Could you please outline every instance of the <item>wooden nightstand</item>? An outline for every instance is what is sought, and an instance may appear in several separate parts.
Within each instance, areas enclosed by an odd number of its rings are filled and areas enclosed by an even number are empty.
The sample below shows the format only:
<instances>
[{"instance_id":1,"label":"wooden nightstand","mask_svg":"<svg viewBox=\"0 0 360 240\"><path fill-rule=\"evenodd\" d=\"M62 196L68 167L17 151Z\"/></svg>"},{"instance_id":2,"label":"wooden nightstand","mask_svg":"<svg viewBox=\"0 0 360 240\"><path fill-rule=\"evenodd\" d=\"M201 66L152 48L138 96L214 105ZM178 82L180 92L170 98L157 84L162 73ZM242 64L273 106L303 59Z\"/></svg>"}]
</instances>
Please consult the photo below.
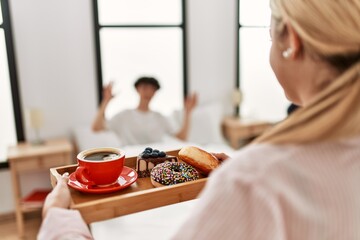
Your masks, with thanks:
<instances>
[{"instance_id":1,"label":"wooden nightstand","mask_svg":"<svg viewBox=\"0 0 360 240\"><path fill-rule=\"evenodd\" d=\"M67 165L72 163L72 151L73 151L71 143L65 139L60 139L56 140L51 140L47 141L42 145L32 145L28 143L20 143L15 146L9 147L7 157L10 164L10 168L12 179L12 183L15 203L16 211L16 217L18 230L20 237L24 237L24 221L23 214L27 212L37 211L41 209L41 207L29 206L22 204L21 188L19 179L22 173L26 172L44 170L49 171L50 168L60 166Z\"/></svg>"},{"instance_id":2,"label":"wooden nightstand","mask_svg":"<svg viewBox=\"0 0 360 240\"><path fill-rule=\"evenodd\" d=\"M225 137L229 142L232 148L237 149L241 147L245 143L249 140L254 138L258 136L273 125L272 123L261 121L246 120L234 117L226 117L223 121L223 133Z\"/></svg>"}]
</instances>

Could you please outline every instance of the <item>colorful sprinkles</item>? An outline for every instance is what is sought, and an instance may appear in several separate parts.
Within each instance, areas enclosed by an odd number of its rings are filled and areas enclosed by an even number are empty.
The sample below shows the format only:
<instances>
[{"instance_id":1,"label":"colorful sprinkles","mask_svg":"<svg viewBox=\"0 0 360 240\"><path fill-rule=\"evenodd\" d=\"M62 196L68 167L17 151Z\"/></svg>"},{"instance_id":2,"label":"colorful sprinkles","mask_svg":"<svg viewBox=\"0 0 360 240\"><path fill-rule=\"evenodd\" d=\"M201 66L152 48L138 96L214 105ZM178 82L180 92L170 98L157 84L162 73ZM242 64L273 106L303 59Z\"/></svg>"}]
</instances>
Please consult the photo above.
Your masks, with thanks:
<instances>
[{"instance_id":1,"label":"colorful sprinkles","mask_svg":"<svg viewBox=\"0 0 360 240\"><path fill-rule=\"evenodd\" d=\"M155 166L151 171L151 178L155 181L163 185L170 185L196 180L199 178L199 174L196 169L189 165L184 163L176 162L165 162L167 163L162 163Z\"/></svg>"}]
</instances>

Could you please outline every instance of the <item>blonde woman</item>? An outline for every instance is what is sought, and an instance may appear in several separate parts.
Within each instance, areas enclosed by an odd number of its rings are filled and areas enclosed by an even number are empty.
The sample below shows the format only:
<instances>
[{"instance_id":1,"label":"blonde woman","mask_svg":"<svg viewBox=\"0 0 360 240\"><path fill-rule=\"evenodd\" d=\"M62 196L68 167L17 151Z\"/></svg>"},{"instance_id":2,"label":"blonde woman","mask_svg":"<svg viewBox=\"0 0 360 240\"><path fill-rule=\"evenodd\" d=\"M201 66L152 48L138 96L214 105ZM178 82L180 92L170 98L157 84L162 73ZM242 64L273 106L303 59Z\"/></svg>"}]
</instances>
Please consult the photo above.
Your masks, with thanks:
<instances>
[{"instance_id":1,"label":"blonde woman","mask_svg":"<svg viewBox=\"0 0 360 240\"><path fill-rule=\"evenodd\" d=\"M272 240L295 239L319 240L360 239L360 62L360 0L271 0L272 19L271 26L272 45L270 56L270 63L289 100L302 107L258 139L252 144L225 161L223 165L211 175L195 210L191 216L173 237L175 239L263 239ZM228 158L223 154L217 154L220 159Z\"/></svg>"},{"instance_id":2,"label":"blonde woman","mask_svg":"<svg viewBox=\"0 0 360 240\"><path fill-rule=\"evenodd\" d=\"M175 239L264 239L271 240L294 239L304 240L341 239L351 240L360 239L360 47L360 0L271 0L272 19L271 26L272 45L270 56L270 64L288 99L302 108L293 113L284 121L256 140L253 144L226 161L220 169L212 174L206 187L202 194L196 211L176 235Z\"/></svg>"}]
</instances>

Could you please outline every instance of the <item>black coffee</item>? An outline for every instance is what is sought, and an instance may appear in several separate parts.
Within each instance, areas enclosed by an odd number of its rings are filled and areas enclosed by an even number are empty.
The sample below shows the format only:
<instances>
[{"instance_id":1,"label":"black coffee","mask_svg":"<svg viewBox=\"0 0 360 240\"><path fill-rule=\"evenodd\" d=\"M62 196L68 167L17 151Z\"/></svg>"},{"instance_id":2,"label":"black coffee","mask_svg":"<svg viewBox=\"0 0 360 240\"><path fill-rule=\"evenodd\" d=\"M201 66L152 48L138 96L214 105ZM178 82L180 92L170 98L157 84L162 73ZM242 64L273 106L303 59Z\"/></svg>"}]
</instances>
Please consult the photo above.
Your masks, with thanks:
<instances>
[{"instance_id":1,"label":"black coffee","mask_svg":"<svg viewBox=\"0 0 360 240\"><path fill-rule=\"evenodd\" d=\"M120 157L120 155L116 153L106 152L97 152L88 155L84 157L85 160L96 161L100 161L116 159Z\"/></svg>"}]
</instances>

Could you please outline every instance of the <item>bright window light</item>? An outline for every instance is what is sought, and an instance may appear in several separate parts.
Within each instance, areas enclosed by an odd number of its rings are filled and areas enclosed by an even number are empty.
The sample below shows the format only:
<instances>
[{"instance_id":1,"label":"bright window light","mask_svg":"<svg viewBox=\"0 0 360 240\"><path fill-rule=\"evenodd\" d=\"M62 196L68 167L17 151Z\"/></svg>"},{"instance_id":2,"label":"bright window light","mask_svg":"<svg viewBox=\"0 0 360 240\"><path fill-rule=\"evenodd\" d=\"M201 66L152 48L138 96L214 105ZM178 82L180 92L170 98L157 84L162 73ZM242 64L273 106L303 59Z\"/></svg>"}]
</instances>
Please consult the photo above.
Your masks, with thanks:
<instances>
[{"instance_id":1,"label":"bright window light","mask_svg":"<svg viewBox=\"0 0 360 240\"><path fill-rule=\"evenodd\" d=\"M239 0L240 4L239 5L239 12L240 14L239 23L244 26L269 26L270 22L271 13L269 5L269 0Z\"/></svg>"},{"instance_id":2,"label":"bright window light","mask_svg":"<svg viewBox=\"0 0 360 240\"><path fill-rule=\"evenodd\" d=\"M288 102L279 83L278 83L269 63L269 54L271 42L269 40L269 32L268 28L242 28L240 34L240 62L241 66L240 75L240 86L243 93L243 102L241 106L241 115L251 118L272 121L277 121L283 119L286 115L286 109Z\"/></svg>"},{"instance_id":3,"label":"bright window light","mask_svg":"<svg viewBox=\"0 0 360 240\"><path fill-rule=\"evenodd\" d=\"M103 28L100 32L101 54L103 73L103 83L107 85L110 81L114 81L113 92L116 97L110 103L107 109L106 116L110 117L124 109L137 107L138 100L138 96L133 86L135 81L142 76L152 76L159 80L161 88L151 103L151 108L162 113L167 115L183 106L183 70L182 47L182 30L179 28Z\"/></svg>"},{"instance_id":4,"label":"bright window light","mask_svg":"<svg viewBox=\"0 0 360 240\"><path fill-rule=\"evenodd\" d=\"M145 24L145 25L154 24L180 24L182 21L182 13L181 0L98 0L99 17L99 21L101 25L108 25L127 24L132 25L136 24L140 25Z\"/></svg>"},{"instance_id":5,"label":"bright window light","mask_svg":"<svg viewBox=\"0 0 360 240\"><path fill-rule=\"evenodd\" d=\"M245 118L255 119L275 122L286 118L286 110L289 105L289 103L271 68L269 61L269 56L271 44L269 33L269 26L271 13L268 0L239 0L240 14L239 20L241 25L239 32L239 56L240 60L239 71L240 88L243 94L243 101L240 107L240 115Z\"/></svg>"}]
</instances>

